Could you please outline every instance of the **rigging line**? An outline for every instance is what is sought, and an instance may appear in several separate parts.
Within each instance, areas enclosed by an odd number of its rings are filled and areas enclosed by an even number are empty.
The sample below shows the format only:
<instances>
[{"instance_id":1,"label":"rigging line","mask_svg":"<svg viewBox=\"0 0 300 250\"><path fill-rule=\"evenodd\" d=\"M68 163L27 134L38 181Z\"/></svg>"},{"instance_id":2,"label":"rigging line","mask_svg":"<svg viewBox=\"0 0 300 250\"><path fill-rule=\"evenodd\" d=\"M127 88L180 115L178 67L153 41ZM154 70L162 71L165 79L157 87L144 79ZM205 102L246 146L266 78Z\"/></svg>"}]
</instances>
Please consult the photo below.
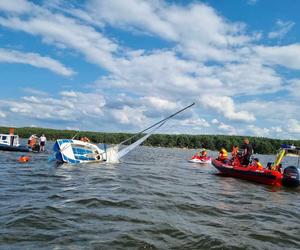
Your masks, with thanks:
<instances>
[{"instance_id":1,"label":"rigging line","mask_svg":"<svg viewBox=\"0 0 300 250\"><path fill-rule=\"evenodd\" d=\"M194 104L195 106L195 102L193 102L193 103L178 111L171 115L152 125L141 131L129 138L125 140L118 144L121 145L132 139L148 130L152 128L161 123L166 121L180 113L189 108L193 106Z\"/></svg>"}]
</instances>

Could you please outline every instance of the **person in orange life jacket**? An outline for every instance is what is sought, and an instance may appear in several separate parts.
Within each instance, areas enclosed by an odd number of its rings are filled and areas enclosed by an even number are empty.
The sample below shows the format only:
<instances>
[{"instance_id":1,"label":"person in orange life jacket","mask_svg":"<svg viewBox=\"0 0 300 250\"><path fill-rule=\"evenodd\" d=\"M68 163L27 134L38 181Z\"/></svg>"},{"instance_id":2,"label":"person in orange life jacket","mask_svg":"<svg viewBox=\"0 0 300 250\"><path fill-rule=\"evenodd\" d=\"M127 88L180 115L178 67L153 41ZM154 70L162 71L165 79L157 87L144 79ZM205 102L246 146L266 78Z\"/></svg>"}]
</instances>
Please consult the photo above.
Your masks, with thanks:
<instances>
[{"instance_id":1,"label":"person in orange life jacket","mask_svg":"<svg viewBox=\"0 0 300 250\"><path fill-rule=\"evenodd\" d=\"M89 138L85 137L81 137L80 140L84 142L88 142L89 143L90 142Z\"/></svg>"},{"instance_id":2,"label":"person in orange life jacket","mask_svg":"<svg viewBox=\"0 0 300 250\"><path fill-rule=\"evenodd\" d=\"M258 158L254 158L253 165L254 166L258 168L256 169L263 170L263 166L260 162Z\"/></svg>"},{"instance_id":3,"label":"person in orange life jacket","mask_svg":"<svg viewBox=\"0 0 300 250\"><path fill-rule=\"evenodd\" d=\"M232 149L231 156L232 159L236 158L238 154L239 149L237 145L234 145Z\"/></svg>"},{"instance_id":4,"label":"person in orange life jacket","mask_svg":"<svg viewBox=\"0 0 300 250\"><path fill-rule=\"evenodd\" d=\"M226 162L228 159L228 153L225 148L222 148L219 152L219 154L217 160L224 162Z\"/></svg>"}]
</instances>

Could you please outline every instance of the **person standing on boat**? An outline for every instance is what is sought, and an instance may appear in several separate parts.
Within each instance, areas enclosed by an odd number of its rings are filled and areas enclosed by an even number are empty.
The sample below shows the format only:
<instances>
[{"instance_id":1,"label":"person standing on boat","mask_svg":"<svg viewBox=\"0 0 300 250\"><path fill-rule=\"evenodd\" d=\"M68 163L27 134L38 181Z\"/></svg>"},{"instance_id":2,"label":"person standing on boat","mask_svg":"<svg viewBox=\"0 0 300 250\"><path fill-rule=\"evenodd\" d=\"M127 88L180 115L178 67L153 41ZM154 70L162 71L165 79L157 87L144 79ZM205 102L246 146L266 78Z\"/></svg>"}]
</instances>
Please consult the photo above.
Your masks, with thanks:
<instances>
[{"instance_id":1,"label":"person standing on boat","mask_svg":"<svg viewBox=\"0 0 300 250\"><path fill-rule=\"evenodd\" d=\"M242 165L246 165L247 166L249 164L251 156L253 153L253 148L251 144L250 143L248 138L245 138L244 141L244 143L242 147L243 150L242 155L242 159L241 163Z\"/></svg>"},{"instance_id":2,"label":"person standing on boat","mask_svg":"<svg viewBox=\"0 0 300 250\"><path fill-rule=\"evenodd\" d=\"M41 152L45 151L45 145L47 140L44 134L42 134L42 136L40 138L40 151L43 151Z\"/></svg>"}]
</instances>

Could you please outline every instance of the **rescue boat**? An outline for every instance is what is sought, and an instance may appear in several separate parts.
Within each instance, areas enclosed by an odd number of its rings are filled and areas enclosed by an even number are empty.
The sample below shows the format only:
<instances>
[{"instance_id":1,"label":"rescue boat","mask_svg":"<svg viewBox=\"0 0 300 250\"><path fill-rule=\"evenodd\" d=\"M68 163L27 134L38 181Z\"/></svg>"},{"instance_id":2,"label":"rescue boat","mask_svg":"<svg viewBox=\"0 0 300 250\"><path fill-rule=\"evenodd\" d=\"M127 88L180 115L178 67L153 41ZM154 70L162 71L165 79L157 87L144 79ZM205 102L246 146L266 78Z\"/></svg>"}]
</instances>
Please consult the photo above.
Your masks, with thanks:
<instances>
[{"instance_id":1,"label":"rescue boat","mask_svg":"<svg viewBox=\"0 0 300 250\"><path fill-rule=\"evenodd\" d=\"M238 157L233 161L223 162L216 159L212 159L212 165L223 175L255 182L268 185L275 186L297 187L300 186L300 177L299 160L298 162L298 166L289 166L284 168L283 172L277 170L281 162L285 156L293 156L300 157L300 148L292 146L283 145L278 154L274 163L270 167L270 169L259 169L251 163L247 166L241 165Z\"/></svg>"},{"instance_id":2,"label":"rescue boat","mask_svg":"<svg viewBox=\"0 0 300 250\"><path fill-rule=\"evenodd\" d=\"M282 178L282 174L279 172L274 170L270 170L266 169L260 170L257 167L249 165L250 166L234 165L230 163L223 163L223 162L216 159L215 159L213 160L212 161L212 165L219 170L222 175L238 178L247 180L251 181L268 185L277 186L281 186Z\"/></svg>"}]
</instances>

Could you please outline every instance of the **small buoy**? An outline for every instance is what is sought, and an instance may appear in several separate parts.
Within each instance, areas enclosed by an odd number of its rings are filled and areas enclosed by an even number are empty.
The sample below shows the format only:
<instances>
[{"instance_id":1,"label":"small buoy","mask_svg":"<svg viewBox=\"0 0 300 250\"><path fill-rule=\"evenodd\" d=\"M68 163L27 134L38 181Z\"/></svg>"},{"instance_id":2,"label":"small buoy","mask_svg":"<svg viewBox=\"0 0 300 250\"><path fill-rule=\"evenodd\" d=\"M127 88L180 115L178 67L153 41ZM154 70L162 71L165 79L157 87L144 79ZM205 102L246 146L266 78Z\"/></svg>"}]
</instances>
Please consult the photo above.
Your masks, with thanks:
<instances>
[{"instance_id":1,"label":"small buoy","mask_svg":"<svg viewBox=\"0 0 300 250\"><path fill-rule=\"evenodd\" d=\"M18 160L21 164L22 163L29 162L30 160L29 156L20 156Z\"/></svg>"}]
</instances>

